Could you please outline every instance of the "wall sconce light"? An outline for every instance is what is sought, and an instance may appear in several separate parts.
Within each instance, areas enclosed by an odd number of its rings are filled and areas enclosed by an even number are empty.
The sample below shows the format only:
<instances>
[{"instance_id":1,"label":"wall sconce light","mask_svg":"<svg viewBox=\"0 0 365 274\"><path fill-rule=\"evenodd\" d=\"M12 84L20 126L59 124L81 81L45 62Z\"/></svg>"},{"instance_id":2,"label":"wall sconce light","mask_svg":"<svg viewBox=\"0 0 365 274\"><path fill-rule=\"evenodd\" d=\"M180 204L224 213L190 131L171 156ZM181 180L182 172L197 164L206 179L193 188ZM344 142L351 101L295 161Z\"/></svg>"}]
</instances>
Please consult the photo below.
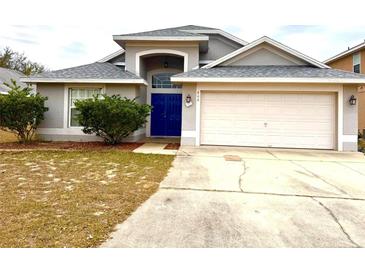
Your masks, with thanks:
<instances>
[{"instance_id":1,"label":"wall sconce light","mask_svg":"<svg viewBox=\"0 0 365 274\"><path fill-rule=\"evenodd\" d=\"M356 105L357 100L354 95L351 95L350 99L349 100L350 105Z\"/></svg>"},{"instance_id":2,"label":"wall sconce light","mask_svg":"<svg viewBox=\"0 0 365 274\"><path fill-rule=\"evenodd\" d=\"M167 61L165 61L164 64L164 68L168 68L168 66L169 66Z\"/></svg>"},{"instance_id":3,"label":"wall sconce light","mask_svg":"<svg viewBox=\"0 0 365 274\"><path fill-rule=\"evenodd\" d=\"M185 99L185 106L187 107L191 107L193 104L192 99L190 94L188 94Z\"/></svg>"}]
</instances>

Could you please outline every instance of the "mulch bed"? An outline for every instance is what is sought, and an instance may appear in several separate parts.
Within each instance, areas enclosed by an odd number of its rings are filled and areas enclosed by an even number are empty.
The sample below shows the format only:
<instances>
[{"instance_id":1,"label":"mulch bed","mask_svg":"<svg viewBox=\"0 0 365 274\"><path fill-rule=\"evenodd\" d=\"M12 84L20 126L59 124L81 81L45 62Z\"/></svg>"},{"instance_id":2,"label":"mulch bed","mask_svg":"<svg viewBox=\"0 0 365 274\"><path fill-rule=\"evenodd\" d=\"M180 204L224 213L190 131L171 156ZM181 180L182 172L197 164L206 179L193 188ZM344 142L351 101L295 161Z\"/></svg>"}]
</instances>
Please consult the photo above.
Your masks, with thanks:
<instances>
[{"instance_id":1,"label":"mulch bed","mask_svg":"<svg viewBox=\"0 0 365 274\"><path fill-rule=\"evenodd\" d=\"M0 143L0 149L20 150L35 149L45 149L50 150L54 149L59 150L97 150L116 149L126 151L132 151L142 145L144 143L124 143L114 146L108 145L102 142L42 142L36 141L29 144L21 144L16 142L4 143Z\"/></svg>"},{"instance_id":2,"label":"mulch bed","mask_svg":"<svg viewBox=\"0 0 365 274\"><path fill-rule=\"evenodd\" d=\"M178 150L180 148L180 144L178 143L168 143L170 144L166 145L164 149L171 150Z\"/></svg>"}]
</instances>

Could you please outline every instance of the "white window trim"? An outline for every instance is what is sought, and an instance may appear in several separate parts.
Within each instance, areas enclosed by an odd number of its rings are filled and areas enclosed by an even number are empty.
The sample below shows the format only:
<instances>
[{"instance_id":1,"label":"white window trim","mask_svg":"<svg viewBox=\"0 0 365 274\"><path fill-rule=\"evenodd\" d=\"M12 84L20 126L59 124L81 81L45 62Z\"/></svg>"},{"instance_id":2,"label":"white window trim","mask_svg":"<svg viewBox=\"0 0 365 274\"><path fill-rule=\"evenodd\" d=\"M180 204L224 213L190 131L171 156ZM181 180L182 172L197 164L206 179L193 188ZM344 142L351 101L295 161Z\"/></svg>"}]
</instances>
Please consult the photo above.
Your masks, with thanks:
<instances>
[{"instance_id":1,"label":"white window trim","mask_svg":"<svg viewBox=\"0 0 365 274\"><path fill-rule=\"evenodd\" d=\"M361 73L361 52L360 52L353 54L352 59L353 57L353 65L352 72L356 73L354 71L354 69L355 65L359 65L359 73ZM355 64L354 59L354 58L356 55L359 56L359 62Z\"/></svg>"},{"instance_id":2,"label":"white window trim","mask_svg":"<svg viewBox=\"0 0 365 274\"><path fill-rule=\"evenodd\" d=\"M70 116L71 118L70 96L69 89L72 88L93 88L93 89L97 88L101 88L101 93L105 95L106 91L105 85L65 85L64 92L64 117L63 125L64 129L70 128L73 129L81 129L84 127L76 126L71 126L71 121Z\"/></svg>"}]
</instances>

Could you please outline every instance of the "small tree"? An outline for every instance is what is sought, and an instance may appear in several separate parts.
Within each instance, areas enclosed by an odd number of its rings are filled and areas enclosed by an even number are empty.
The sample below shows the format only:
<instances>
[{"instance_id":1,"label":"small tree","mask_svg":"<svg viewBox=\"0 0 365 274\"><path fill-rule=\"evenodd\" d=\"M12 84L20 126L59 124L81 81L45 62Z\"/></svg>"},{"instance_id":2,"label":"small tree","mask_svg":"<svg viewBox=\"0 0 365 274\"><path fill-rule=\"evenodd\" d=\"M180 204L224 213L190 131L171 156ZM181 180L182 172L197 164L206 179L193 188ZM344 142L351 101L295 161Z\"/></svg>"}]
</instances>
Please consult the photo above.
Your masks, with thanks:
<instances>
[{"instance_id":1,"label":"small tree","mask_svg":"<svg viewBox=\"0 0 365 274\"><path fill-rule=\"evenodd\" d=\"M104 98L95 97L91 99L79 100L75 102L76 109L79 111L78 118L80 124L83 128L83 132L87 134L91 134L95 133L98 136L102 137L106 143L114 145L120 143L122 139L130 135L131 133L140 128L146 123L146 119L151 111L151 106L144 104L139 104L133 99L122 98L118 95L106 96L108 95L100 95Z\"/></svg>"},{"instance_id":2,"label":"small tree","mask_svg":"<svg viewBox=\"0 0 365 274\"><path fill-rule=\"evenodd\" d=\"M36 129L44 118L44 113L49 109L44 105L47 98L42 96L39 94L31 94L32 89L28 87L23 88L17 85L16 81L12 79L11 84L3 83L11 89L7 95L0 95L0 128L12 132L16 134L20 142L27 143L31 140L34 135Z\"/></svg>"}]
</instances>

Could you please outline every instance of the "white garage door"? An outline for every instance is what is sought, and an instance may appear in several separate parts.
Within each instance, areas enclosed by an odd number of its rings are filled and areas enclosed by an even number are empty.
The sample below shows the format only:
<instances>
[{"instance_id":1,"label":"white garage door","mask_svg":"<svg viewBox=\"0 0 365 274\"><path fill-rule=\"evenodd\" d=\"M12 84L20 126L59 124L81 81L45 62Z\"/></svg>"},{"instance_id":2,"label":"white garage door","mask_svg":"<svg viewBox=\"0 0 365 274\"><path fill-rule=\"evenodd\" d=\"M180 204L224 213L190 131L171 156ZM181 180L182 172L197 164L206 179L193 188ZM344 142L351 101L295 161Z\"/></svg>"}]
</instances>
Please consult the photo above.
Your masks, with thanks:
<instances>
[{"instance_id":1,"label":"white garage door","mask_svg":"<svg viewBox=\"0 0 365 274\"><path fill-rule=\"evenodd\" d=\"M295 148L335 149L335 94L317 94L313 93L305 94L284 93L276 94L271 93L223 92L201 92L201 144L216 145L249 146Z\"/></svg>"}]
</instances>

